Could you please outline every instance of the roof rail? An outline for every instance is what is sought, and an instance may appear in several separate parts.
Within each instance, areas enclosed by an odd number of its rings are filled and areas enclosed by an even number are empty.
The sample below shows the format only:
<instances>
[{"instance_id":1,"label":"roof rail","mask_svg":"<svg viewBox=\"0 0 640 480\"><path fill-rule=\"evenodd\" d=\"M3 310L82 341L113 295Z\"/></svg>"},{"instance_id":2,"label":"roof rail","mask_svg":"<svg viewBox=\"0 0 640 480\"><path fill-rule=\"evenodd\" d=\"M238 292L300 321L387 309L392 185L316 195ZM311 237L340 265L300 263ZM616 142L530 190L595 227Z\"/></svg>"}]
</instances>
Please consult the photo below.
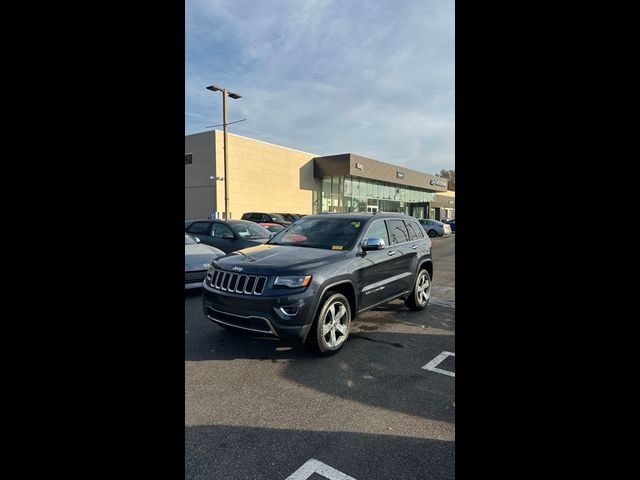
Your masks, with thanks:
<instances>
[{"instance_id":1,"label":"roof rail","mask_svg":"<svg viewBox=\"0 0 640 480\"><path fill-rule=\"evenodd\" d=\"M333 214L352 215L368 215L366 214L375 215L381 215L381 214L393 216L398 216L402 217L407 215L406 214L397 212L389 212L379 211L371 213L369 212L336 212L323 211L316 214L319 215L329 215Z\"/></svg>"},{"instance_id":2,"label":"roof rail","mask_svg":"<svg viewBox=\"0 0 640 480\"><path fill-rule=\"evenodd\" d=\"M405 216L405 214L404 213L394 212L390 212L378 211L373 213L375 214L373 215L380 215L380 214L396 216Z\"/></svg>"},{"instance_id":3,"label":"roof rail","mask_svg":"<svg viewBox=\"0 0 640 480\"><path fill-rule=\"evenodd\" d=\"M323 215L326 214L346 215L359 215L366 214L366 212L333 212L323 211L318 213Z\"/></svg>"}]
</instances>

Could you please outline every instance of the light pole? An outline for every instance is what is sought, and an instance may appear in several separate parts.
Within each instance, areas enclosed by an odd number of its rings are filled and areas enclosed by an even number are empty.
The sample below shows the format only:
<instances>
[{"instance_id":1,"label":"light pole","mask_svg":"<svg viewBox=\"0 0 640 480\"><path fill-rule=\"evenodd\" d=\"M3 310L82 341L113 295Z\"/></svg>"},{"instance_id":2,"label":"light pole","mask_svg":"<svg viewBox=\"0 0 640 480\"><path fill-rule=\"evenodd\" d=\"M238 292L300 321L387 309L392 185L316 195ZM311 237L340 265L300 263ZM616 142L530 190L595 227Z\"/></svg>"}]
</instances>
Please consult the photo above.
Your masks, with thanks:
<instances>
[{"instance_id":1,"label":"light pole","mask_svg":"<svg viewBox=\"0 0 640 480\"><path fill-rule=\"evenodd\" d=\"M223 101L223 122L224 164L224 170L225 214L225 219L229 219L228 206L228 183L227 160L227 152L228 148L227 139L227 113L226 100L228 96L234 99L238 99L242 96L218 85L211 85L207 87L207 89L213 91L219 91L222 93Z\"/></svg>"}]
</instances>

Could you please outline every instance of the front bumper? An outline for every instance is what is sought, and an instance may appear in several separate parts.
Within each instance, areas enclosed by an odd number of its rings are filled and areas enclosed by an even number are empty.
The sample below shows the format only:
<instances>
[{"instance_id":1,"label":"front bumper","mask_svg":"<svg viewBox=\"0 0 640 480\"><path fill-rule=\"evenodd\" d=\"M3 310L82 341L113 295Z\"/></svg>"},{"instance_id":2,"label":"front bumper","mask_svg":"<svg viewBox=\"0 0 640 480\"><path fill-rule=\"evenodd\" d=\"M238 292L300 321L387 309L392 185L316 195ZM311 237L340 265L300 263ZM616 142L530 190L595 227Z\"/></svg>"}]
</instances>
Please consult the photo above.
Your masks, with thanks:
<instances>
[{"instance_id":1,"label":"front bumper","mask_svg":"<svg viewBox=\"0 0 640 480\"><path fill-rule=\"evenodd\" d=\"M315 288L312 284L304 292L293 294L285 294L276 296L239 294L212 288L204 281L203 286L203 313L210 320L216 323L226 325L250 332L263 334L280 338L304 340L312 323L315 310Z\"/></svg>"},{"instance_id":2,"label":"front bumper","mask_svg":"<svg viewBox=\"0 0 640 480\"><path fill-rule=\"evenodd\" d=\"M201 288L204 280L205 280L207 274L207 270L203 270L201 271L185 271L185 289L197 288Z\"/></svg>"}]
</instances>

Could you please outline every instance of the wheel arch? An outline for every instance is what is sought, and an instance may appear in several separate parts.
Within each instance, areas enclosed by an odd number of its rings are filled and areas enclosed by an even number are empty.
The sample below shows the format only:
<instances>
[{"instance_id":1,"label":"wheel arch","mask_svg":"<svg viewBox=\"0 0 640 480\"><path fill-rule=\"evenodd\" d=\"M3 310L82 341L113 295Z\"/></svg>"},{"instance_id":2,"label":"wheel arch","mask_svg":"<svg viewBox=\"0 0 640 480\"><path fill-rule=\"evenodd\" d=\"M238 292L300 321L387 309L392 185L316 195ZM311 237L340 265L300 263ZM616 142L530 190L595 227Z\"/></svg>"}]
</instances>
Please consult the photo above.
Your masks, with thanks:
<instances>
[{"instance_id":1,"label":"wheel arch","mask_svg":"<svg viewBox=\"0 0 640 480\"><path fill-rule=\"evenodd\" d=\"M432 260L427 258L420 261L418 269L418 273L422 268L426 269L429 274L432 282L433 280L433 265Z\"/></svg>"},{"instance_id":2,"label":"wheel arch","mask_svg":"<svg viewBox=\"0 0 640 480\"><path fill-rule=\"evenodd\" d=\"M327 285L323 288L317 298L318 298L313 314L310 326L314 326L318 312L322 305L322 302L328 291L333 291L342 294L348 300L351 311L351 321L356 317L358 304L354 286L352 281L348 279L344 279ZM303 339L305 342L312 328L309 328Z\"/></svg>"}]
</instances>

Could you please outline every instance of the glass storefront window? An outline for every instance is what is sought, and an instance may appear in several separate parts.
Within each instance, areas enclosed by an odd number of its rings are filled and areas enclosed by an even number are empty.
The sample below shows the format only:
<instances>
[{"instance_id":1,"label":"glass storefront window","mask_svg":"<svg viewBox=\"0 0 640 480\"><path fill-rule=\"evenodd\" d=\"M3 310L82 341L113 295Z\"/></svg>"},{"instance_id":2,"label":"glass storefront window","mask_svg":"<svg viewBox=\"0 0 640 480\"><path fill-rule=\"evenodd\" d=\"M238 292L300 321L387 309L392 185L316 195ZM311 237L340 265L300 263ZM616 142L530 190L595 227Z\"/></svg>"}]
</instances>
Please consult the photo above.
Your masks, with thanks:
<instances>
[{"instance_id":1,"label":"glass storefront window","mask_svg":"<svg viewBox=\"0 0 640 480\"><path fill-rule=\"evenodd\" d=\"M378 211L410 213L413 208L423 208L416 206L412 208L412 204L433 202L435 198L435 193L391 183L365 179L353 176L336 176L323 178L321 184L321 211L346 212L367 212L367 207L378 206ZM428 210L413 210L420 215L428 216Z\"/></svg>"},{"instance_id":2,"label":"glass storefront window","mask_svg":"<svg viewBox=\"0 0 640 480\"><path fill-rule=\"evenodd\" d=\"M322 180L321 201L322 201L322 211L330 211L331 185L331 177L324 177Z\"/></svg>"},{"instance_id":3,"label":"glass storefront window","mask_svg":"<svg viewBox=\"0 0 640 480\"><path fill-rule=\"evenodd\" d=\"M340 193L340 184L339 186L340 181L340 177L338 176L333 176L335 177L331 177L332 181L332 195L339 195Z\"/></svg>"},{"instance_id":4,"label":"glass storefront window","mask_svg":"<svg viewBox=\"0 0 640 480\"><path fill-rule=\"evenodd\" d=\"M351 196L352 194L352 181L351 177L345 177L344 182L344 193L345 197L347 196Z\"/></svg>"},{"instance_id":5,"label":"glass storefront window","mask_svg":"<svg viewBox=\"0 0 640 480\"><path fill-rule=\"evenodd\" d=\"M360 197L361 196L360 187L360 179L357 177L352 177L352 196L356 197Z\"/></svg>"}]
</instances>

